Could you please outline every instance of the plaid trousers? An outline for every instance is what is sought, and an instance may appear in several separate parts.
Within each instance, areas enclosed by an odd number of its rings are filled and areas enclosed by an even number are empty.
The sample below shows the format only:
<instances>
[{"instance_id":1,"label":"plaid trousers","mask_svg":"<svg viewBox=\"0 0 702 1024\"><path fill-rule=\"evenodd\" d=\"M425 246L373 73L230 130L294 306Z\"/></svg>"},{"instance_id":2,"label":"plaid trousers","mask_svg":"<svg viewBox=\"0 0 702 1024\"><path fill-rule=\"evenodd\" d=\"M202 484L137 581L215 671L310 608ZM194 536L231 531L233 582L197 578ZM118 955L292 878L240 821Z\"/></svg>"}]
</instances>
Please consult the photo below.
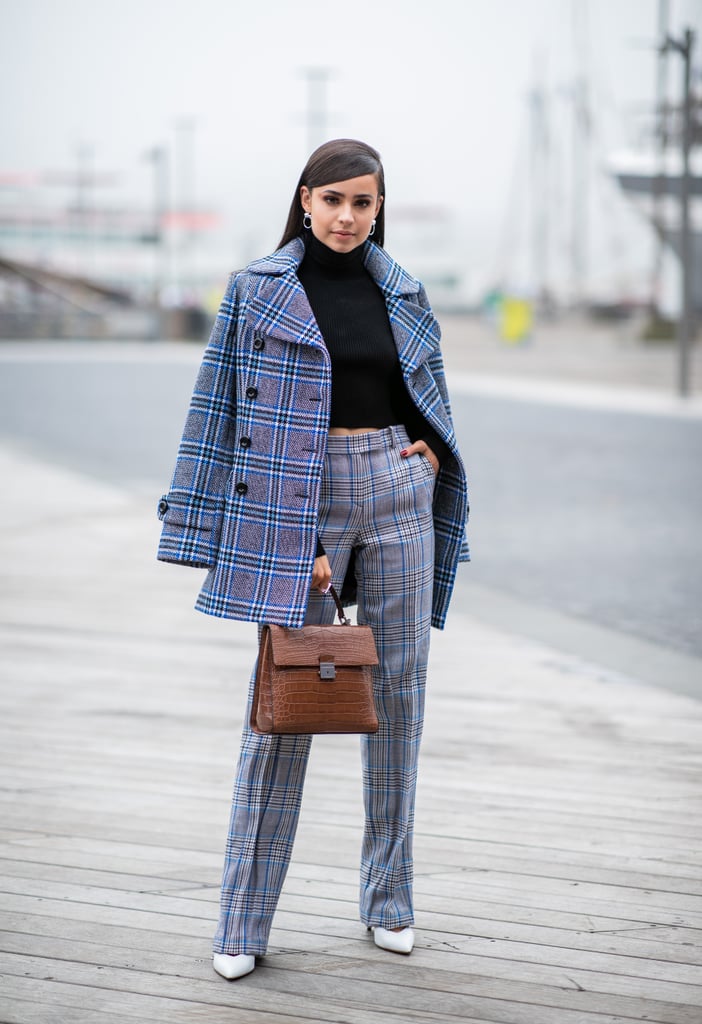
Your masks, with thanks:
<instances>
[{"instance_id":1,"label":"plaid trousers","mask_svg":"<svg viewBox=\"0 0 702 1024\"><path fill-rule=\"evenodd\" d=\"M434 546L432 506L435 471L423 455L401 458L400 451L410 443L404 427L390 427L371 433L329 437L323 476L319 518L320 535L331 564L333 582L339 591L353 548L358 586L357 621L372 626L380 661L374 672L374 692L379 721L378 733L361 735L365 820L360 876L360 918L366 924L393 928L413 924L413 872L412 843L418 756L422 730L432 602ZM312 736L260 736L248 724L253 687L253 674L233 797L222 884L219 922L214 943L214 952L265 954L274 914L291 857ZM317 591L311 591L306 623L332 622L335 613L334 602Z\"/></svg>"}]
</instances>

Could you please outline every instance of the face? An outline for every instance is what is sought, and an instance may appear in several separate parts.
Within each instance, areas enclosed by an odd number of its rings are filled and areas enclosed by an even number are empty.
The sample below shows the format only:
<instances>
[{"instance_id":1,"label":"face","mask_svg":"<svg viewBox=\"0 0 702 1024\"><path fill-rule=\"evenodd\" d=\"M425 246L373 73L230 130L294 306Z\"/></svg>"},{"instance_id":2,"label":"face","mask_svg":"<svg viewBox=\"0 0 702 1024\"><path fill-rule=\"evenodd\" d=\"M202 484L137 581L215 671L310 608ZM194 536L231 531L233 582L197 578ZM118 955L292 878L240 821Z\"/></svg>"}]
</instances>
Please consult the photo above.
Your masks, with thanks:
<instances>
[{"instance_id":1,"label":"face","mask_svg":"<svg viewBox=\"0 0 702 1024\"><path fill-rule=\"evenodd\" d=\"M311 229L316 238L331 249L338 252L348 252L360 245L368 238L372 224L382 204L382 197L378 195L378 186L375 174L369 174L343 181L309 189L305 186L301 186L301 201L304 212L311 214Z\"/></svg>"}]
</instances>

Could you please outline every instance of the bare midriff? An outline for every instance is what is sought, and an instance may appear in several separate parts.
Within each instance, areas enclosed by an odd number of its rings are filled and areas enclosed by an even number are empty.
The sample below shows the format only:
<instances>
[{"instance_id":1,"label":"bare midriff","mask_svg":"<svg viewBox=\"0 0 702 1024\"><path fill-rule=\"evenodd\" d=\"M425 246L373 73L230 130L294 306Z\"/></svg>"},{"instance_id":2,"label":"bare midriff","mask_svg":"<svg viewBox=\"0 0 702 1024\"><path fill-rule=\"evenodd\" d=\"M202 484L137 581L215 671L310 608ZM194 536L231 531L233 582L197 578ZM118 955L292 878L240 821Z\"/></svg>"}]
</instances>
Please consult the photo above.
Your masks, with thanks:
<instances>
[{"instance_id":1,"label":"bare midriff","mask_svg":"<svg viewBox=\"0 0 702 1024\"><path fill-rule=\"evenodd\" d=\"M344 436L348 436L373 432L380 428L374 427L344 428L345 427L334 427L329 429L328 433L331 435Z\"/></svg>"}]
</instances>

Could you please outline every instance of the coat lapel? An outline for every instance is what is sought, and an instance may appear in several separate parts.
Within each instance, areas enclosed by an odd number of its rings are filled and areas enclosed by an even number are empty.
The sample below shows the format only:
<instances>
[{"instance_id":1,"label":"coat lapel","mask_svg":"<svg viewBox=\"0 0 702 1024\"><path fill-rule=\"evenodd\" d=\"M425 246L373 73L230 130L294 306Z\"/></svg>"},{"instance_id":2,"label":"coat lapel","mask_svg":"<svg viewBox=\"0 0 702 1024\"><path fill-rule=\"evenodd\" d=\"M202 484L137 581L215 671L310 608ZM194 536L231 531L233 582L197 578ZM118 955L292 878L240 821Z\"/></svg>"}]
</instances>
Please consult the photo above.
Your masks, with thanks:
<instances>
[{"instance_id":1,"label":"coat lapel","mask_svg":"<svg viewBox=\"0 0 702 1024\"><path fill-rule=\"evenodd\" d=\"M286 341L325 348L323 339L303 287L297 276L297 269L304 255L304 242L300 239L296 239L272 255L248 265L247 271L259 277L260 282L248 304L254 330L260 330ZM379 247L368 241L363 260L367 270L384 295L390 323L404 375L408 376L424 363L438 346L440 338L439 326L432 313L416 301L422 286Z\"/></svg>"},{"instance_id":2,"label":"coat lapel","mask_svg":"<svg viewBox=\"0 0 702 1024\"><path fill-rule=\"evenodd\" d=\"M431 311L420 305L417 299L422 289L420 283L410 275L382 249L370 243L365 256L366 268L383 293L386 301L390 323L404 375L407 379L437 349L440 339L439 326Z\"/></svg>"},{"instance_id":3,"label":"coat lapel","mask_svg":"<svg viewBox=\"0 0 702 1024\"><path fill-rule=\"evenodd\" d=\"M438 348L440 337L439 326L432 313L413 301L398 296L386 297L390 323L405 378L413 374Z\"/></svg>"},{"instance_id":4,"label":"coat lapel","mask_svg":"<svg viewBox=\"0 0 702 1024\"><path fill-rule=\"evenodd\" d=\"M254 331L260 331L287 342L311 345L324 348L324 342L304 289L297 276L297 269L304 255L304 246L301 240L295 240L271 256L252 263L246 270L259 277L259 282L248 304L248 311Z\"/></svg>"}]
</instances>

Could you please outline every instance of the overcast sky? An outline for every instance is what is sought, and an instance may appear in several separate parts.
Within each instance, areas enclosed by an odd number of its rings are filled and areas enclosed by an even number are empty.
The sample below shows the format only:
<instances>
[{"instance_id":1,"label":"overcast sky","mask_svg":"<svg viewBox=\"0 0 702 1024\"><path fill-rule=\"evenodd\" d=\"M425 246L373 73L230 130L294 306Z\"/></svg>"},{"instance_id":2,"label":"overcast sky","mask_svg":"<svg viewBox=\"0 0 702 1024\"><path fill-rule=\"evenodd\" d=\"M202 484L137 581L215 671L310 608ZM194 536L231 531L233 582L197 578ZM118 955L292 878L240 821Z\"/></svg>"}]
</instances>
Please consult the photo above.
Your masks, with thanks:
<instances>
[{"instance_id":1,"label":"overcast sky","mask_svg":"<svg viewBox=\"0 0 702 1024\"><path fill-rule=\"evenodd\" d=\"M578 72L587 72L592 115L592 165L598 167L608 152L636 140L635 114L651 103L654 95L657 0L388 0L339 4L318 0L243 2L239 0L59 0L5 1L0 51L3 87L2 172L75 168L77 147L91 146L97 171L116 172L120 182L105 199L148 205L152 178L143 153L158 144L174 146L178 119L192 119L193 169L180 179L198 203L224 212L224 262L260 254L275 247L298 174L308 155L305 66L330 68L327 137L352 136L372 142L384 156L388 187L388 248L393 251L392 207L399 204L440 206L450 212L451 242L474 274L505 261L506 237L522 233L520 180L528 175L528 92L537 82L550 89L553 160L564 181L553 184L555 215L564 219L572 148L569 123L572 83ZM591 193L593 253L621 250L636 234L635 219L597 182ZM671 28L677 34L686 23L697 29L700 62L701 0L670 0ZM672 95L677 95L681 62L671 61Z\"/></svg>"}]
</instances>

